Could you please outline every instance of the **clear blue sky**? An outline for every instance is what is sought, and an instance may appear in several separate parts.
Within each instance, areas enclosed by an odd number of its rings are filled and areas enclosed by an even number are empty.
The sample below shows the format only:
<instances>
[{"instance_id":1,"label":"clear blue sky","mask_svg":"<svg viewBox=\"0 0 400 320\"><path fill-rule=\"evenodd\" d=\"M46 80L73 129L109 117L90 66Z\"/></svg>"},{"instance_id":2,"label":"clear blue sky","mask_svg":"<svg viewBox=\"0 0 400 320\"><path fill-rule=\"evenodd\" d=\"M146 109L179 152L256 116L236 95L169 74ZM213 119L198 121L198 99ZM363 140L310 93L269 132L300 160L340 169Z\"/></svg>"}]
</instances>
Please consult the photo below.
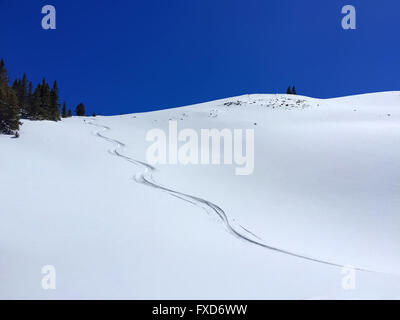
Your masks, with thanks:
<instances>
[{"instance_id":1,"label":"clear blue sky","mask_svg":"<svg viewBox=\"0 0 400 320\"><path fill-rule=\"evenodd\" d=\"M83 1L37 0L13 1L0 0L0 57L4 58L12 77L21 76L24 71L36 84L44 75L49 81L58 80L62 96L72 108L82 100L90 111L107 115L159 109L185 105L248 93L270 93L285 92L288 84L295 84L300 94L323 98L377 91L400 90L400 0L351 0L347 1L327 0L144 0ZM44 31L41 27L41 7L47 4L55 5L57 12L57 30ZM344 31L341 27L341 8L348 3L357 8L357 30Z\"/></svg>"}]
</instances>

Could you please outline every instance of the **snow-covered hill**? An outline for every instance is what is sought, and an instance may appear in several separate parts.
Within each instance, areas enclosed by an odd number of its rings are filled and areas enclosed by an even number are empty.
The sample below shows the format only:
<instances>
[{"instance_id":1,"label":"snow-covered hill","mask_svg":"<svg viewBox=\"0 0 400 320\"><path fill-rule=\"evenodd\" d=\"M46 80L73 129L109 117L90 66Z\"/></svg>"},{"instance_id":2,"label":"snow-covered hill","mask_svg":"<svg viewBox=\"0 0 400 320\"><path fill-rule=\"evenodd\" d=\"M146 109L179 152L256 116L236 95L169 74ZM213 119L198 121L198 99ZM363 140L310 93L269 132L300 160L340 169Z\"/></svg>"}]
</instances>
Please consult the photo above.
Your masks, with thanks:
<instances>
[{"instance_id":1,"label":"snow-covered hill","mask_svg":"<svg viewBox=\"0 0 400 320\"><path fill-rule=\"evenodd\" d=\"M188 299L192 298L225 299L400 298L400 92L386 92L324 100L288 95L247 95L185 107L146 113L109 117L84 118L76 117L57 123L24 121L19 140L0 135L0 298L68 298ZM234 175L234 165L155 165L154 169L146 164L146 151L150 144L145 138L150 129L159 128L168 132L169 122L176 120L179 129L255 129L254 174L242 176ZM56 267L56 290L44 290L41 285L42 277L41 269L45 264ZM342 285L348 265L355 266L355 289L345 290Z\"/></svg>"}]
</instances>

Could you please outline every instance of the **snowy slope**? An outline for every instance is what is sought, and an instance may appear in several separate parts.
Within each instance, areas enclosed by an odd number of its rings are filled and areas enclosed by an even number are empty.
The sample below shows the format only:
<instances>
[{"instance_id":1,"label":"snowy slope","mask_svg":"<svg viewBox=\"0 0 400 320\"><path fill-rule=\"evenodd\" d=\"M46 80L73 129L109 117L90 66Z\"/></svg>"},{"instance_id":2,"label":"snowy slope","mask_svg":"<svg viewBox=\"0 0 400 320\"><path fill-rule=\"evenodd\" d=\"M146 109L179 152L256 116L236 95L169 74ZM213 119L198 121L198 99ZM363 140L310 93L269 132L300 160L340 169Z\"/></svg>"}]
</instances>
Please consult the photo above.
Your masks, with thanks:
<instances>
[{"instance_id":1,"label":"snowy slope","mask_svg":"<svg viewBox=\"0 0 400 320\"><path fill-rule=\"evenodd\" d=\"M1 200L0 222L0 298L40 298L49 299L70 298L187 299L192 298L223 299L400 298L400 92L386 92L325 100L285 95L247 95L185 107L125 116L66 119L59 123L23 121L20 140L0 135ZM247 177L234 175L235 165L155 165L154 170L146 165L146 150L150 144L144 137L151 128L168 129L169 120L177 120L179 128L255 129L255 172ZM57 290L42 290L42 265L55 265L57 277ZM346 265L358 267L355 290L342 289L342 267Z\"/></svg>"}]
</instances>

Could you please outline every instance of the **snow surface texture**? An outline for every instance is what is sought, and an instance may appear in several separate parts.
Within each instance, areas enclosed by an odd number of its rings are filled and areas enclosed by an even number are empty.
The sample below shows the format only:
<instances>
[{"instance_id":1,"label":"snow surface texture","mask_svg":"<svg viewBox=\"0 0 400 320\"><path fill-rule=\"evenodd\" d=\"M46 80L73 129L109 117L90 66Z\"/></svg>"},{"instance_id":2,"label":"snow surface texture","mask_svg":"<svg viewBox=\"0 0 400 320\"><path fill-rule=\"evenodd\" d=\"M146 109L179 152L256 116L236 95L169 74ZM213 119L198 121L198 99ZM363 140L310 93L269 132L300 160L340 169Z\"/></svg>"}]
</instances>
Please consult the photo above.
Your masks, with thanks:
<instances>
[{"instance_id":1,"label":"snow surface texture","mask_svg":"<svg viewBox=\"0 0 400 320\"><path fill-rule=\"evenodd\" d=\"M57 123L24 121L19 140L0 135L1 200L0 223L0 298L7 299L105 299L345 299L400 298L400 92L387 92L324 100L286 95L247 95L190 106L153 112L111 117L83 118L76 117ZM145 158L147 146L146 133L154 127L168 131L168 120L178 120L178 129L238 128L255 130L255 172L248 176L234 176L234 165L148 165ZM45 265L54 265L56 269L56 290L43 290L41 268ZM342 286L344 264L357 267L354 290L345 290Z\"/></svg>"}]
</instances>

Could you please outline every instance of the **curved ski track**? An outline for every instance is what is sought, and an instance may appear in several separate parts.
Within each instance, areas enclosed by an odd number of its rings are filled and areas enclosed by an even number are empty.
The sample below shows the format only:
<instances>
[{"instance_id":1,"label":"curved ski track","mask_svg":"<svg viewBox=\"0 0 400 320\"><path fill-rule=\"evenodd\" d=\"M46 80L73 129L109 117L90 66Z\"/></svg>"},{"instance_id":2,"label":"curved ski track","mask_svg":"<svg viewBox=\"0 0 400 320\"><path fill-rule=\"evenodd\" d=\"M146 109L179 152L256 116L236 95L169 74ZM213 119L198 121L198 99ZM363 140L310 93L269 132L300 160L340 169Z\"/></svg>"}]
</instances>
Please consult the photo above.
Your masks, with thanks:
<instances>
[{"instance_id":1,"label":"curved ski track","mask_svg":"<svg viewBox=\"0 0 400 320\"><path fill-rule=\"evenodd\" d=\"M157 183L153 178L153 174L156 170L154 167L144 162L126 156L117 151L125 147L125 144L117 140L105 136L100 133L102 131L108 131L112 129L108 126L96 124L91 121L84 122L100 128L103 130L93 133L98 137L116 145L116 149L108 151L113 155L117 156L144 169L144 171L136 174L134 178L133 178L136 182L165 192L184 201L188 202L204 210L208 213L215 213L219 218L228 232L234 236L251 244L270 250L302 259L340 268L346 267L344 265L316 258L275 247L266 244L256 235L239 224L239 228L235 227L223 209L208 200L174 190ZM353 268L358 271L373 272L362 268Z\"/></svg>"}]
</instances>

